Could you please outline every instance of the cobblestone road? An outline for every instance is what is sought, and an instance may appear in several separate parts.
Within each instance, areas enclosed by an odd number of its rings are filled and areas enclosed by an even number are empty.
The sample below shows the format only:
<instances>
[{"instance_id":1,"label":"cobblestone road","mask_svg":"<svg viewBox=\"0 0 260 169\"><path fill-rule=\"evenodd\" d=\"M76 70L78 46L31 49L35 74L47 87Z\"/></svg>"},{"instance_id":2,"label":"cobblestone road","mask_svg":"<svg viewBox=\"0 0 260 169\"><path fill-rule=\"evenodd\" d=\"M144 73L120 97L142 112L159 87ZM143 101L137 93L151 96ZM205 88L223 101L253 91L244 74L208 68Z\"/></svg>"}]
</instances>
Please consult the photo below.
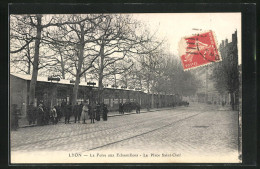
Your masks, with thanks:
<instances>
[{"instance_id":1,"label":"cobblestone road","mask_svg":"<svg viewBox=\"0 0 260 169\"><path fill-rule=\"evenodd\" d=\"M197 157L206 158L213 158L217 161L216 157L223 161L221 157L232 156L232 160L237 160L238 154L238 112L226 110L220 107L213 105L194 104L187 107L178 107L170 110L166 110L123 116L112 117L105 121L100 121L93 124L83 124L77 123L52 125L35 127L23 128L11 132L11 156L21 153L27 153L43 151L46 152L76 152L82 154L89 154L89 152L134 152L159 153L170 152L178 154L184 157L179 162L192 162L191 158Z\"/></svg>"}]
</instances>

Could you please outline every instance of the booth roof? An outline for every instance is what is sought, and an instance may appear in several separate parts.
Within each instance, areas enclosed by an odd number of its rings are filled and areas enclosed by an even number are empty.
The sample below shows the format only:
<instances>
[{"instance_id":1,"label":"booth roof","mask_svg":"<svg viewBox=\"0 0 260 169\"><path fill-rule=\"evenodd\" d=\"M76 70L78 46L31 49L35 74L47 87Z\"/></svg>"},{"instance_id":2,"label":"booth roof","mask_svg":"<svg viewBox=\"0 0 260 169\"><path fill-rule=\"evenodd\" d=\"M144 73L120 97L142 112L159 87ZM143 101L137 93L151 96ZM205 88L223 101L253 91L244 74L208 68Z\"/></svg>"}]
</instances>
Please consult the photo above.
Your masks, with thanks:
<instances>
[{"instance_id":1,"label":"booth roof","mask_svg":"<svg viewBox=\"0 0 260 169\"><path fill-rule=\"evenodd\" d=\"M44 76L37 76L37 81L41 82L52 83L50 82L54 83L63 84L71 85L74 83L70 83L70 80L64 79L60 79L60 81L56 82L58 81L48 81L48 77ZM21 79L30 81L32 75L25 74L13 73L9 73L13 76L17 77ZM86 84L88 83L86 82L80 82L79 86L90 86ZM128 89L130 88L123 89L119 87L120 88L115 88L118 90L128 90L135 91L135 89ZM103 88L112 89L116 89L114 88L110 85L107 86ZM97 84L98 84L95 80L96 85L94 85L94 87L98 87Z\"/></svg>"}]
</instances>

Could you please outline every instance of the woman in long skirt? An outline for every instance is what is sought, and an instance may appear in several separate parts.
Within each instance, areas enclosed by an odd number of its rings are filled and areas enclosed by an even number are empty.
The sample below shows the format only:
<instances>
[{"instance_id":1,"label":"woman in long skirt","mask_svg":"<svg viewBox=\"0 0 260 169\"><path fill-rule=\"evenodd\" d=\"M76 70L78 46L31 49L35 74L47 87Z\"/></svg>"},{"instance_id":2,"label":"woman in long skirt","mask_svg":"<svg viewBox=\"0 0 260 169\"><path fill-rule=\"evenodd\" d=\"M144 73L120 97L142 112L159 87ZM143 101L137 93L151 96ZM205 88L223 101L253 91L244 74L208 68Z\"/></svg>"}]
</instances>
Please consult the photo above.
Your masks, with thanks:
<instances>
[{"instance_id":1,"label":"woman in long skirt","mask_svg":"<svg viewBox=\"0 0 260 169\"><path fill-rule=\"evenodd\" d=\"M86 125L86 120L89 119L88 114L88 107L86 103L85 103L82 109L81 118L81 119L84 125L85 123Z\"/></svg>"}]
</instances>

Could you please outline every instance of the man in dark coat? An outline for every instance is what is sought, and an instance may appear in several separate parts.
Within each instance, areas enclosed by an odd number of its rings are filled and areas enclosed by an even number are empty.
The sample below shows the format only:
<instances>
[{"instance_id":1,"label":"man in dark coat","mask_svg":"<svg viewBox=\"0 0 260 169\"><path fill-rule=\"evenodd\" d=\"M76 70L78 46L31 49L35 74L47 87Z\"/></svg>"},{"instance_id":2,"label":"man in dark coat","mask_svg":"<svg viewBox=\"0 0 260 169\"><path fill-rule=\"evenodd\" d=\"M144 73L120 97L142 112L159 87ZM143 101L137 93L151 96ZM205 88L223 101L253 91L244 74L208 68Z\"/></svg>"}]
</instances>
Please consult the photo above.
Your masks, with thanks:
<instances>
[{"instance_id":1,"label":"man in dark coat","mask_svg":"<svg viewBox=\"0 0 260 169\"><path fill-rule=\"evenodd\" d=\"M77 102L76 105L73 106L73 112L75 120L74 122L76 123L78 119L79 113L80 115L79 110L79 106Z\"/></svg>"},{"instance_id":2,"label":"man in dark coat","mask_svg":"<svg viewBox=\"0 0 260 169\"><path fill-rule=\"evenodd\" d=\"M107 121L108 108L107 107L104 103L103 105L103 121Z\"/></svg>"},{"instance_id":3,"label":"man in dark coat","mask_svg":"<svg viewBox=\"0 0 260 169\"><path fill-rule=\"evenodd\" d=\"M43 104L43 108L44 112L43 122L45 125L49 124L50 114L50 109Z\"/></svg>"},{"instance_id":4,"label":"man in dark coat","mask_svg":"<svg viewBox=\"0 0 260 169\"><path fill-rule=\"evenodd\" d=\"M140 109L141 107L139 103L136 103L136 113L139 114L140 114Z\"/></svg>"},{"instance_id":5,"label":"man in dark coat","mask_svg":"<svg viewBox=\"0 0 260 169\"><path fill-rule=\"evenodd\" d=\"M70 119L72 108L71 103L70 105L66 105L65 112L64 110L65 116L65 124L68 123L66 124L70 124Z\"/></svg>"},{"instance_id":6,"label":"man in dark coat","mask_svg":"<svg viewBox=\"0 0 260 169\"><path fill-rule=\"evenodd\" d=\"M100 117L101 107L99 103L98 103L96 107L96 120L99 121L100 121Z\"/></svg>"},{"instance_id":7,"label":"man in dark coat","mask_svg":"<svg viewBox=\"0 0 260 169\"><path fill-rule=\"evenodd\" d=\"M82 101L81 103L78 107L78 113L79 111L78 118L78 123L80 123L80 122L82 111L83 106Z\"/></svg>"},{"instance_id":8,"label":"man in dark coat","mask_svg":"<svg viewBox=\"0 0 260 169\"><path fill-rule=\"evenodd\" d=\"M88 106L89 110L89 114L91 121L91 123L94 123L95 118L95 114L93 104L89 104L89 108Z\"/></svg>"}]
</instances>

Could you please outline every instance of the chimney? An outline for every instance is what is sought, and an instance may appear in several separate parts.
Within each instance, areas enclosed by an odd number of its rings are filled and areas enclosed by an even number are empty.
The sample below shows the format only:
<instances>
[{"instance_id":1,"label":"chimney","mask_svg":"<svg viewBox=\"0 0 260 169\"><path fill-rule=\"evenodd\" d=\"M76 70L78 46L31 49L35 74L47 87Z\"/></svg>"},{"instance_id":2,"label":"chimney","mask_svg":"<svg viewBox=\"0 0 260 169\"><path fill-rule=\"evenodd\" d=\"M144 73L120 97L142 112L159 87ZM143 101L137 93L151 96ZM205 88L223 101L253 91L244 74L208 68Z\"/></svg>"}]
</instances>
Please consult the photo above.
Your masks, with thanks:
<instances>
[{"instance_id":1,"label":"chimney","mask_svg":"<svg viewBox=\"0 0 260 169\"><path fill-rule=\"evenodd\" d=\"M225 45L224 41L223 39L221 45L222 43L222 47L226 46Z\"/></svg>"},{"instance_id":2,"label":"chimney","mask_svg":"<svg viewBox=\"0 0 260 169\"><path fill-rule=\"evenodd\" d=\"M237 29L232 35L232 41L233 43L237 43Z\"/></svg>"},{"instance_id":3,"label":"chimney","mask_svg":"<svg viewBox=\"0 0 260 169\"><path fill-rule=\"evenodd\" d=\"M228 39L225 40L225 45L229 44L228 43Z\"/></svg>"}]
</instances>

